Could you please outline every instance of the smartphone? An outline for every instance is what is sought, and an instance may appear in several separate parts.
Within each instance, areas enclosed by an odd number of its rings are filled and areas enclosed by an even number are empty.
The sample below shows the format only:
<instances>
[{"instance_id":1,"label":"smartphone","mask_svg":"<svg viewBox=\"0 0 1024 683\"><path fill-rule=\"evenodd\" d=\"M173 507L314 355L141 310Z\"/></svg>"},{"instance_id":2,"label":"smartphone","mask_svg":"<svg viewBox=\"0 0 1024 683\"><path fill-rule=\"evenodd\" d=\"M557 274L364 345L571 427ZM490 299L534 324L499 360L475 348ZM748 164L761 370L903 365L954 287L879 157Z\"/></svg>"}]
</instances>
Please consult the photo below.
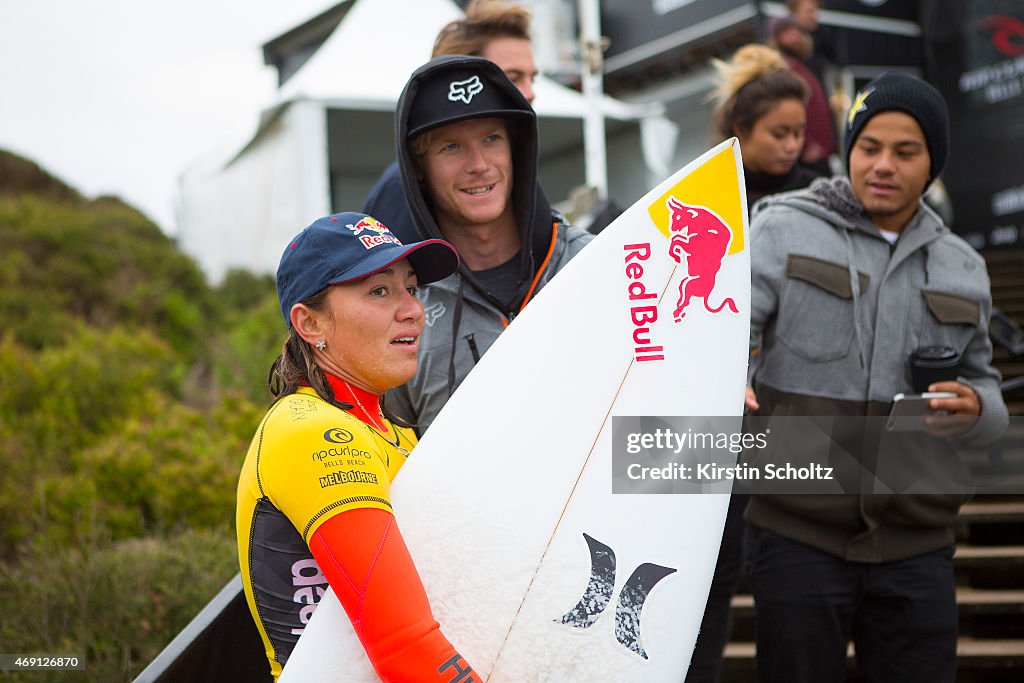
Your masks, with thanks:
<instances>
[{"instance_id":1,"label":"smartphone","mask_svg":"<svg viewBox=\"0 0 1024 683\"><path fill-rule=\"evenodd\" d=\"M942 415L945 411L936 411L929 408L928 403L932 399L956 398L957 394L950 392L926 392L918 394L905 394L901 393L894 396L892 408L887 423L887 430L892 431L920 431L925 429L922 418L926 415Z\"/></svg>"}]
</instances>

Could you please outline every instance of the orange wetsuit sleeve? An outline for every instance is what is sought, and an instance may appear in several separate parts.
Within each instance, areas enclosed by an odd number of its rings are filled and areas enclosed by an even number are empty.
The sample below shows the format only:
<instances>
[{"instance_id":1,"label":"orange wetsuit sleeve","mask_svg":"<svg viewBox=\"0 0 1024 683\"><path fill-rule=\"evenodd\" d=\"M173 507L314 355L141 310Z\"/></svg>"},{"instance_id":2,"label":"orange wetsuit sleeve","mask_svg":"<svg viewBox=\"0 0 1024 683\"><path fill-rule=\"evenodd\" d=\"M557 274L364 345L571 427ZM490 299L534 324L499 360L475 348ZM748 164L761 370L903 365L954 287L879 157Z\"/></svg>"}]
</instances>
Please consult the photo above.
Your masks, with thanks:
<instances>
[{"instance_id":1,"label":"orange wetsuit sleeve","mask_svg":"<svg viewBox=\"0 0 1024 683\"><path fill-rule=\"evenodd\" d=\"M377 674L386 682L480 683L482 680L443 635L432 613L421 581L392 514L383 510L371 508L358 508L345 511L324 522L311 537L309 546L317 562L349 617Z\"/></svg>"}]
</instances>

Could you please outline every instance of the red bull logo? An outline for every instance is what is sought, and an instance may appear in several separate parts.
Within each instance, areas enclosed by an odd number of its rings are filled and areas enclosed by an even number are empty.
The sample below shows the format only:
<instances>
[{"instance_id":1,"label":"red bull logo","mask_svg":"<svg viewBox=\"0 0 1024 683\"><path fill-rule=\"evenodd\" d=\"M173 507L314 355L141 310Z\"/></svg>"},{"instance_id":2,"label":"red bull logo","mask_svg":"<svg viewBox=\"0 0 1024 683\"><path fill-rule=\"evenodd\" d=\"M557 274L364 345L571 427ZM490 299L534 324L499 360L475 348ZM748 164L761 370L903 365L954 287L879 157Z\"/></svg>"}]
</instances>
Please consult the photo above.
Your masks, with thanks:
<instances>
[{"instance_id":1,"label":"red bull logo","mask_svg":"<svg viewBox=\"0 0 1024 683\"><path fill-rule=\"evenodd\" d=\"M367 250L368 249L387 243L401 245L401 243L390 231L387 227L370 217L365 217L354 225L348 224L347 226L359 240ZM371 234L362 234L365 232Z\"/></svg>"},{"instance_id":2,"label":"red bull logo","mask_svg":"<svg viewBox=\"0 0 1024 683\"><path fill-rule=\"evenodd\" d=\"M644 282L644 263L650 259L652 252L650 242L624 245L625 257L624 255L625 273L630 282L627 288L628 296L631 305L630 316L633 327L634 358L639 362L652 361L660 361L665 359L663 346L653 344L651 329L658 319L657 293L648 291Z\"/></svg>"},{"instance_id":3,"label":"red bull logo","mask_svg":"<svg viewBox=\"0 0 1024 683\"><path fill-rule=\"evenodd\" d=\"M679 296L673 316L677 323L682 321L692 298L698 297L703 299L705 308L709 313L717 314L727 306L732 313L739 313L733 298L726 297L718 307L712 307L709 300L715 287L715 281L732 239L732 232L726 223L714 212L704 207L686 205L671 195L665 202L671 214L670 227L671 237L668 252L671 258L681 264L685 253L687 275L680 283Z\"/></svg>"}]
</instances>

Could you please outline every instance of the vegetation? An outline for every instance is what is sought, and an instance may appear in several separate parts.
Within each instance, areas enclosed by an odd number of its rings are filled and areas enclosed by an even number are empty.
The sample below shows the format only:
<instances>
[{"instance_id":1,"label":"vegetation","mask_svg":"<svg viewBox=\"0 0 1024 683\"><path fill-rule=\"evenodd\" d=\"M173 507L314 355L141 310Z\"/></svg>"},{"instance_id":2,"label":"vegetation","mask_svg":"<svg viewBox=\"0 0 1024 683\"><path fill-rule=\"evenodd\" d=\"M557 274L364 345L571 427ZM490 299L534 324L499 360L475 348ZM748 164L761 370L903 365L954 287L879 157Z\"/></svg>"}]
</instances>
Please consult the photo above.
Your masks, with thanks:
<instances>
[{"instance_id":1,"label":"vegetation","mask_svg":"<svg viewBox=\"0 0 1024 683\"><path fill-rule=\"evenodd\" d=\"M268 402L265 374L283 339L272 277L232 272L221 286L211 288L194 262L143 214L115 198L88 199L25 159L0 150L0 482L0 650L9 653L86 653L87 672L0 673L0 680L131 681L238 570L233 527L237 475L249 441Z\"/></svg>"}]
</instances>

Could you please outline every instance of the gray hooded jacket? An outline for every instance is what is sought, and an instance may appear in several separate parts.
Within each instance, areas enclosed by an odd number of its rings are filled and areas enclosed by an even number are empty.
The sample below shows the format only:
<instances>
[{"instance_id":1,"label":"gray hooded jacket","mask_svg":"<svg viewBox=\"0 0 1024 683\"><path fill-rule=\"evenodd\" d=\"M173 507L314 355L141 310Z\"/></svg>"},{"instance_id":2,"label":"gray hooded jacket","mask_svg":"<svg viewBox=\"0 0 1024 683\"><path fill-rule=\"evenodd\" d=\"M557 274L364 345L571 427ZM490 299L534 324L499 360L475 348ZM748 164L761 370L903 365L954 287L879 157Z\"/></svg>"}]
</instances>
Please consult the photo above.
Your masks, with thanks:
<instances>
[{"instance_id":1,"label":"gray hooded jacket","mask_svg":"<svg viewBox=\"0 0 1024 683\"><path fill-rule=\"evenodd\" d=\"M1009 420L999 387L1000 375L991 365L992 349L988 334L991 300L989 280L983 258L952 231L923 203L892 247L878 232L845 177L816 181L809 189L767 198L756 207L752 228L752 293L751 348L760 348L754 384L763 415L886 416L896 393L913 393L908 358L915 348L946 345L960 353L959 381L971 387L981 401L981 418L959 441L980 446L1000 437ZM966 497L954 495L771 495L753 496L746 519L786 537L853 561L879 562L917 555L952 543L957 510ZM932 449L949 448L942 440L920 437L913 444L928 443L922 457L939 457Z\"/></svg>"}]
</instances>

